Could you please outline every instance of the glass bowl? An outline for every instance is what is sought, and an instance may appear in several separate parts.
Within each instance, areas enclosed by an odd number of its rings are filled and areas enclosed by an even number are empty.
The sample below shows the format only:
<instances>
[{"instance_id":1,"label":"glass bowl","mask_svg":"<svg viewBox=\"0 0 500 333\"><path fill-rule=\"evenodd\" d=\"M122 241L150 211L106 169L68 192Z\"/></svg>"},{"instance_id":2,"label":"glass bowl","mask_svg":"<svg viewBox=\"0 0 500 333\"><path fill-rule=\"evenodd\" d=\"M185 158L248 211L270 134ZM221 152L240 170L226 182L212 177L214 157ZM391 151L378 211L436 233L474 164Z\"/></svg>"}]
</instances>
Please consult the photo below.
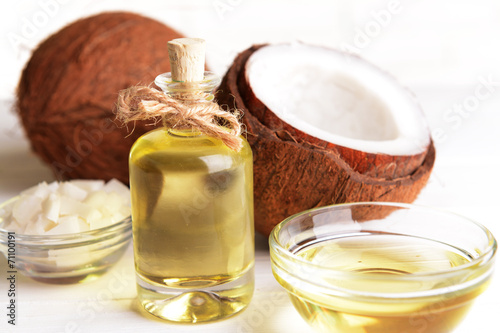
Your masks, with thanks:
<instances>
[{"instance_id":1,"label":"glass bowl","mask_svg":"<svg viewBox=\"0 0 500 333\"><path fill-rule=\"evenodd\" d=\"M351 203L313 209L291 216L275 227L270 236L270 250L273 273L278 282L287 290L294 306L304 319L319 332L341 333L415 333L419 332L432 333L451 332L461 320L476 297L484 291L492 273L497 244L492 234L484 227L464 217L440 210L405 204L389 203Z\"/></svg>"},{"instance_id":2,"label":"glass bowl","mask_svg":"<svg viewBox=\"0 0 500 333\"><path fill-rule=\"evenodd\" d=\"M3 228L4 221L0 215L0 250L7 259L7 268L9 272L20 273L40 282L62 284L67 284L85 282L92 280L103 274L120 259L126 250L131 240L132 232L131 218L128 217L117 223L98 229L78 233L57 235L29 235L10 232ZM0 211L8 205L13 205L17 199L16 197L0 205Z\"/></svg>"}]
</instances>

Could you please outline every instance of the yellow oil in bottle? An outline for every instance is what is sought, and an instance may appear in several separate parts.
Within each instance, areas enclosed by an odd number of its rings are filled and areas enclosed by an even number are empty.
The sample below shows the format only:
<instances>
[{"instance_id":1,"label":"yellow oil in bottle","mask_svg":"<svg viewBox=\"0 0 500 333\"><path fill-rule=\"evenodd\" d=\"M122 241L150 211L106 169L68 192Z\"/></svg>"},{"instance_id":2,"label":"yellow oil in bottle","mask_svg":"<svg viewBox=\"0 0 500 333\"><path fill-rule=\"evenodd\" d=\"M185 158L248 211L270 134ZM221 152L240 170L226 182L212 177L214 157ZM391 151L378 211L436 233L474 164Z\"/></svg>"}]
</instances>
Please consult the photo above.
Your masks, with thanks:
<instances>
[{"instance_id":1,"label":"yellow oil in bottle","mask_svg":"<svg viewBox=\"0 0 500 333\"><path fill-rule=\"evenodd\" d=\"M253 191L252 151L245 139L242 150L237 152L230 149L219 140L196 132L167 130L162 128L150 132L141 137L132 147L130 157L130 175L135 263L137 275L139 301L147 311L161 318L178 322L202 322L220 319L241 311L248 305L252 296L254 285L253 269L254 259Z\"/></svg>"},{"instance_id":2,"label":"yellow oil in bottle","mask_svg":"<svg viewBox=\"0 0 500 333\"><path fill-rule=\"evenodd\" d=\"M482 281L463 288L455 288L457 284L463 283L464 275L460 276L460 281L453 277L443 278L433 277L431 273L450 269L470 262L471 256L453 247L434 241L408 236L371 233L366 235L337 238L322 241L314 240L298 249L296 254L312 263L342 271L356 272L352 279L340 279L334 275L322 281L323 285L334 287L338 292L331 293L309 283L289 284L287 278L275 274L278 281L290 291L293 304L305 320L321 332L342 333L449 333L462 319L473 299L486 288L487 281ZM417 291L436 290L444 287L439 293L429 293L422 297L404 296ZM364 292L384 294L388 297L364 297L359 295ZM390 276L416 276L410 279L391 279ZM472 279L474 266L466 275ZM417 274L422 274L422 279L417 278Z\"/></svg>"}]
</instances>

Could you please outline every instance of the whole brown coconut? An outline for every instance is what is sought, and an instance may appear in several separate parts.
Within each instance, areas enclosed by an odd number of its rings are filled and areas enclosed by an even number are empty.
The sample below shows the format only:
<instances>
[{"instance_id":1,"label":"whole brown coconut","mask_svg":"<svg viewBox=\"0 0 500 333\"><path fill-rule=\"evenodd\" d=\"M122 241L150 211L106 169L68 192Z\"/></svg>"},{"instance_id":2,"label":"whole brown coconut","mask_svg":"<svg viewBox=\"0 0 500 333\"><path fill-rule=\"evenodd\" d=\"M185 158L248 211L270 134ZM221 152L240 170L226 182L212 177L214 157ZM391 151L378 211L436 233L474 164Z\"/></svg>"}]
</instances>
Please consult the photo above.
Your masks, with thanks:
<instances>
[{"instance_id":1,"label":"whole brown coconut","mask_svg":"<svg viewBox=\"0 0 500 333\"><path fill-rule=\"evenodd\" d=\"M131 129L118 126L114 122L113 108L119 91L134 85L151 83L156 75L171 70L166 49L166 41L184 36L159 22L133 13L121 12L107 12L79 20L65 27L41 43L34 52L22 73L17 92L17 110L34 152L49 164L58 179L86 178L105 179L116 178L128 184L128 156L131 145L141 135L153 128L145 123L137 123L130 134Z\"/></svg>"},{"instance_id":2,"label":"whole brown coconut","mask_svg":"<svg viewBox=\"0 0 500 333\"><path fill-rule=\"evenodd\" d=\"M274 226L285 218L302 211L316 207L339 203L369 201L413 202L428 180L435 160L435 150L429 135L422 151L409 155L396 155L366 152L361 151L323 140L295 128L281 118L262 101L249 81L250 71L255 61L252 57L258 51L270 45L256 45L239 54L225 75L217 94L218 103L243 110L244 114L243 120L254 155L254 175L255 225L258 232L268 236ZM271 76L280 74L265 63L264 70L254 77L266 76L271 69ZM270 97L281 88L275 82L268 87ZM294 53L293 49L287 49L277 63L286 62L289 54ZM293 75L285 76L284 85L301 74L299 68ZM305 97L304 90L298 89L283 98L293 98L293 94ZM300 77L299 86L311 83L304 74ZM341 64L341 70L349 66L347 62ZM365 213L359 212L358 218L362 219ZM313 62L304 68L318 65ZM348 85L341 83L343 90ZM279 105L284 99L277 99ZM326 50L327 53L338 51ZM325 91L324 97L330 93ZM349 94L351 89L345 89ZM388 98L398 98L394 95Z\"/></svg>"}]
</instances>

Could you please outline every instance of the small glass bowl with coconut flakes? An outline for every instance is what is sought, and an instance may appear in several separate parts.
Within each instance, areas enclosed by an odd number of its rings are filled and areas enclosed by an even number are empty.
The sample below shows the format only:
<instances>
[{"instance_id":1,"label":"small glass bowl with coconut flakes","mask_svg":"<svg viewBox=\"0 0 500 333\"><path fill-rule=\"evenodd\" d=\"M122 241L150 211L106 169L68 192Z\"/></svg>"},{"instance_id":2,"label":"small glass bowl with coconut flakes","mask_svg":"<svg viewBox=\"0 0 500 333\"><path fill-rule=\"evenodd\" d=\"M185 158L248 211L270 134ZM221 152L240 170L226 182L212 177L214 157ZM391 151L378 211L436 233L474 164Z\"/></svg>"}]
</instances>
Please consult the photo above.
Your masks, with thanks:
<instances>
[{"instance_id":1,"label":"small glass bowl with coconut flakes","mask_svg":"<svg viewBox=\"0 0 500 333\"><path fill-rule=\"evenodd\" d=\"M130 214L130 195L128 187L117 180L113 179L107 182L100 180L76 180L49 183L43 182L22 192L17 196L0 205L0 250L7 258L9 270L17 271L35 280L48 283L68 284L89 281L103 274L122 257L131 240L132 230Z\"/></svg>"}]
</instances>

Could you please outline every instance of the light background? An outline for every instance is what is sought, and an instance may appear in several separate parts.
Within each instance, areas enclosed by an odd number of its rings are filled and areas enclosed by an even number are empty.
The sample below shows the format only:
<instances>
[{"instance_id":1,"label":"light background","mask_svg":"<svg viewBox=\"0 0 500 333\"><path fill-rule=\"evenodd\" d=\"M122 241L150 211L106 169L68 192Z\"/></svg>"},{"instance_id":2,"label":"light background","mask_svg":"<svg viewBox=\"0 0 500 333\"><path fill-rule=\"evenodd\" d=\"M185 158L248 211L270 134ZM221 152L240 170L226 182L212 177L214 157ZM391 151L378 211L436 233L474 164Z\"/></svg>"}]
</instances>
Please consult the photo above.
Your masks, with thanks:
<instances>
[{"instance_id":1,"label":"light background","mask_svg":"<svg viewBox=\"0 0 500 333\"><path fill-rule=\"evenodd\" d=\"M392 74L413 91L421 103L436 141L437 159L431 180L418 199L417 203L445 208L475 219L489 227L496 235L500 235L500 223L498 215L500 179L497 175L500 165L500 2L492 0L458 1L447 0L431 1L346 0L341 1L188 0L184 1L154 0L81 0L23 0L1 4L0 21L0 201L15 195L21 190L44 180L52 180L52 176L46 167L32 155L17 118L10 110L20 73L32 50L42 40L65 25L81 17L107 10L126 10L144 14L161 21L190 37L200 37L208 40L207 61L211 69L222 75L238 52L256 43L299 41L354 51ZM134 331L138 328L155 332L197 332L199 328L172 326L147 320L130 309L131 300L134 296L133 283L132 255L130 251L114 272L123 273L124 291L105 303L89 296L106 289L112 275L90 285L67 287L45 286L20 277L19 294L19 326L14 329L7 327L5 318L0 320L0 331L17 332L57 332L68 331L68 323L74 322L80 331L114 331L117 320L124 326L120 331ZM265 239L257 236L257 292L250 308L238 317L215 325L202 326L205 332L307 332L307 327L296 315L270 274ZM494 332L500 310L500 279L497 273L493 284L479 300L457 332ZM0 278L0 302L6 302L6 283ZM78 304L93 310L94 317L76 312ZM477 89L486 89L490 92L487 96L477 96ZM487 88L483 81L493 82ZM457 107L465 111L457 113Z\"/></svg>"}]
</instances>

